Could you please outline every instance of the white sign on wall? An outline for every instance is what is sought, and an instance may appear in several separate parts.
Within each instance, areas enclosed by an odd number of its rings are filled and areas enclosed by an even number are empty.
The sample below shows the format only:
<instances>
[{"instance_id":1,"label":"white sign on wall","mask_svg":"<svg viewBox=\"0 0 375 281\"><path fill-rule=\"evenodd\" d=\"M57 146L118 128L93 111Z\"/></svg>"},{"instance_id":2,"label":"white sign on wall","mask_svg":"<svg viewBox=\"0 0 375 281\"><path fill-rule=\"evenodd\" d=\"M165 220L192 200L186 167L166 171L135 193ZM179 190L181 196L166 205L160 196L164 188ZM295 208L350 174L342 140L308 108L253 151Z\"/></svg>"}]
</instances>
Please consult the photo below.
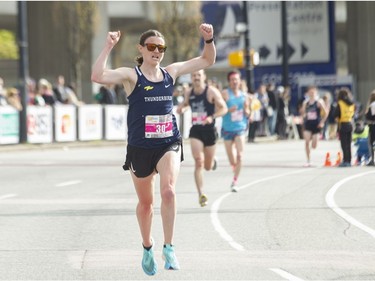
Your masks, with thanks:
<instances>
[{"instance_id":1,"label":"white sign on wall","mask_svg":"<svg viewBox=\"0 0 375 281\"><path fill-rule=\"evenodd\" d=\"M102 139L103 135L103 109L101 105L97 105L93 104L94 105L83 105L78 108L78 127L79 137L78 137L80 141L94 140L98 140Z\"/></svg>"},{"instance_id":2,"label":"white sign on wall","mask_svg":"<svg viewBox=\"0 0 375 281\"><path fill-rule=\"evenodd\" d=\"M61 142L76 141L77 137L76 111L76 107L73 105L58 105L54 107L55 111L55 139L57 142Z\"/></svg>"},{"instance_id":3,"label":"white sign on wall","mask_svg":"<svg viewBox=\"0 0 375 281\"><path fill-rule=\"evenodd\" d=\"M288 33L289 63L321 63L330 61L329 44L329 24L328 3L325 1L287 1L287 23ZM280 1L250 1L248 4L249 25L250 29L249 34L251 41L251 47L258 50L261 60L261 65L273 65L280 64L282 60L281 7Z\"/></svg>"},{"instance_id":4,"label":"white sign on wall","mask_svg":"<svg viewBox=\"0 0 375 281\"><path fill-rule=\"evenodd\" d=\"M52 107L48 106L43 107L37 106L27 105L27 139L29 143L51 143L53 140L53 133L52 112Z\"/></svg>"},{"instance_id":5,"label":"white sign on wall","mask_svg":"<svg viewBox=\"0 0 375 281\"><path fill-rule=\"evenodd\" d=\"M288 53L288 60L290 64L326 63L330 61L330 29L329 6L328 1L286 1L287 9ZM281 65L282 61L282 44L281 1L247 1L248 15L248 33L251 48L258 52L260 59L260 66ZM216 43L217 55L217 60L213 67L216 68L225 67L229 67L228 59L228 55L232 52L244 49L245 45L244 39L237 27L241 26L243 4L239 1L228 2L222 1L217 1L218 3L215 9L210 12L214 13L221 9L225 9L225 13L220 13L223 17L214 21L220 30L217 35L218 39Z\"/></svg>"}]
</instances>

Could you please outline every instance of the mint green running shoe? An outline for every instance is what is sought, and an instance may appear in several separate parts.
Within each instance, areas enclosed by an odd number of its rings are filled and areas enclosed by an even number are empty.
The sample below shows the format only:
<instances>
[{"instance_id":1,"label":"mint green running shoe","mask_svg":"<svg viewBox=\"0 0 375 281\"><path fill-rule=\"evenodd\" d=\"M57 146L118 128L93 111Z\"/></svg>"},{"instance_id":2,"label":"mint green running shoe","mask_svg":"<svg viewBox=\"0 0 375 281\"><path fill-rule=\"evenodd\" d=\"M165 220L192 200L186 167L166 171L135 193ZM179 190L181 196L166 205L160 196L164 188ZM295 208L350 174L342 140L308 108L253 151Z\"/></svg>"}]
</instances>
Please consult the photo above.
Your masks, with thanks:
<instances>
[{"instance_id":1,"label":"mint green running shoe","mask_svg":"<svg viewBox=\"0 0 375 281\"><path fill-rule=\"evenodd\" d=\"M142 262L142 268L143 270L146 274L151 276L156 274L157 270L157 264L154 258L154 255L153 248L152 248L149 250L144 249L143 257Z\"/></svg>"},{"instance_id":2,"label":"mint green running shoe","mask_svg":"<svg viewBox=\"0 0 375 281\"><path fill-rule=\"evenodd\" d=\"M163 250L163 256L162 256L165 262L165 264L164 268L168 270L179 270L180 268L179 264L174 251L174 246L173 246L169 244L165 244Z\"/></svg>"}]
</instances>

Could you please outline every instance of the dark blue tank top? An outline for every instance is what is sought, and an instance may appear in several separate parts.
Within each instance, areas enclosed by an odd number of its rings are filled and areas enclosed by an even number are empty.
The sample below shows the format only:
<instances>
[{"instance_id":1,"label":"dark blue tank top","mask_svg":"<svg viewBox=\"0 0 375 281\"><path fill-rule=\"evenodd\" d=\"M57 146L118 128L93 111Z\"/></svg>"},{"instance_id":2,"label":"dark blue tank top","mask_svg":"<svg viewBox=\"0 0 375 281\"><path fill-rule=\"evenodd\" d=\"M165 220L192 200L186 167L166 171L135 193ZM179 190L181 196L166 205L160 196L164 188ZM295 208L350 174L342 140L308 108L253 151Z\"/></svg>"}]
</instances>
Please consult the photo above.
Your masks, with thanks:
<instances>
[{"instance_id":1,"label":"dark blue tank top","mask_svg":"<svg viewBox=\"0 0 375 281\"><path fill-rule=\"evenodd\" d=\"M305 120L304 120L306 125L314 126L319 124L321 119L320 112L320 108L318 107L318 103L316 100L315 102L311 104L308 102L307 101L306 108L306 113Z\"/></svg>"},{"instance_id":2,"label":"dark blue tank top","mask_svg":"<svg viewBox=\"0 0 375 281\"><path fill-rule=\"evenodd\" d=\"M173 103L172 98L174 87L172 78L165 69L159 68L162 70L164 77L163 81L157 82L151 82L144 76L139 68L134 67L138 77L137 82L133 91L128 97L129 105L127 117L128 135L128 144L134 146L144 148L158 148L166 146L176 141L181 138L177 125L175 116L173 113Z\"/></svg>"},{"instance_id":3,"label":"dark blue tank top","mask_svg":"<svg viewBox=\"0 0 375 281\"><path fill-rule=\"evenodd\" d=\"M200 124L209 116L213 116L213 115L215 111L215 105L207 100L207 93L208 87L207 85L203 93L198 95L195 94L193 88L192 90L189 99L189 104L191 108L192 114L192 125L197 127L200 128L209 128L214 127L215 123L215 119L214 122L210 124L204 125Z\"/></svg>"}]
</instances>

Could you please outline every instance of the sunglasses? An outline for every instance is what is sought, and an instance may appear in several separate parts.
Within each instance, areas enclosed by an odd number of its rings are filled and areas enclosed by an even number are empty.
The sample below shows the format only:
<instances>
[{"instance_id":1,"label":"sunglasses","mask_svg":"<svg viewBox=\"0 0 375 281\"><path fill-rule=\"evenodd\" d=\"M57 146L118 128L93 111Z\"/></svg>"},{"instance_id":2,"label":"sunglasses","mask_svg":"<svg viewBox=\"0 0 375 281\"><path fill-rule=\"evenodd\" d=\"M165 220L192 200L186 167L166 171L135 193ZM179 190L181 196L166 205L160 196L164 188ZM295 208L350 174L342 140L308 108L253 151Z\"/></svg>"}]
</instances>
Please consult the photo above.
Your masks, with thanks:
<instances>
[{"instance_id":1,"label":"sunglasses","mask_svg":"<svg viewBox=\"0 0 375 281\"><path fill-rule=\"evenodd\" d=\"M168 46L162 45L160 45L152 43L145 43L144 46L146 46L148 51L153 52L157 48L160 53L164 53L166 51L167 47Z\"/></svg>"}]
</instances>

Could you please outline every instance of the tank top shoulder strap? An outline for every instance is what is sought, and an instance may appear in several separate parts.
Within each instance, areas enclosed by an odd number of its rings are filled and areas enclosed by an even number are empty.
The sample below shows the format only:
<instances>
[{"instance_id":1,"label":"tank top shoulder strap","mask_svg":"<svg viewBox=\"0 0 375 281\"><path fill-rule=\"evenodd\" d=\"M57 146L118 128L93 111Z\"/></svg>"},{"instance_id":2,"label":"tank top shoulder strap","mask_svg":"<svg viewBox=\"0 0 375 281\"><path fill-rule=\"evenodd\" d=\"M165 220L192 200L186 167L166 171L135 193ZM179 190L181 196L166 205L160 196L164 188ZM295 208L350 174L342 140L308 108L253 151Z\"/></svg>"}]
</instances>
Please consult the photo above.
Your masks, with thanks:
<instances>
[{"instance_id":1,"label":"tank top shoulder strap","mask_svg":"<svg viewBox=\"0 0 375 281\"><path fill-rule=\"evenodd\" d=\"M207 97L208 87L209 87L207 84L204 90L204 95L206 95Z\"/></svg>"},{"instance_id":2,"label":"tank top shoulder strap","mask_svg":"<svg viewBox=\"0 0 375 281\"><path fill-rule=\"evenodd\" d=\"M138 77L143 76L143 74L137 65L136 67L135 65L135 70L138 76Z\"/></svg>"}]
</instances>

